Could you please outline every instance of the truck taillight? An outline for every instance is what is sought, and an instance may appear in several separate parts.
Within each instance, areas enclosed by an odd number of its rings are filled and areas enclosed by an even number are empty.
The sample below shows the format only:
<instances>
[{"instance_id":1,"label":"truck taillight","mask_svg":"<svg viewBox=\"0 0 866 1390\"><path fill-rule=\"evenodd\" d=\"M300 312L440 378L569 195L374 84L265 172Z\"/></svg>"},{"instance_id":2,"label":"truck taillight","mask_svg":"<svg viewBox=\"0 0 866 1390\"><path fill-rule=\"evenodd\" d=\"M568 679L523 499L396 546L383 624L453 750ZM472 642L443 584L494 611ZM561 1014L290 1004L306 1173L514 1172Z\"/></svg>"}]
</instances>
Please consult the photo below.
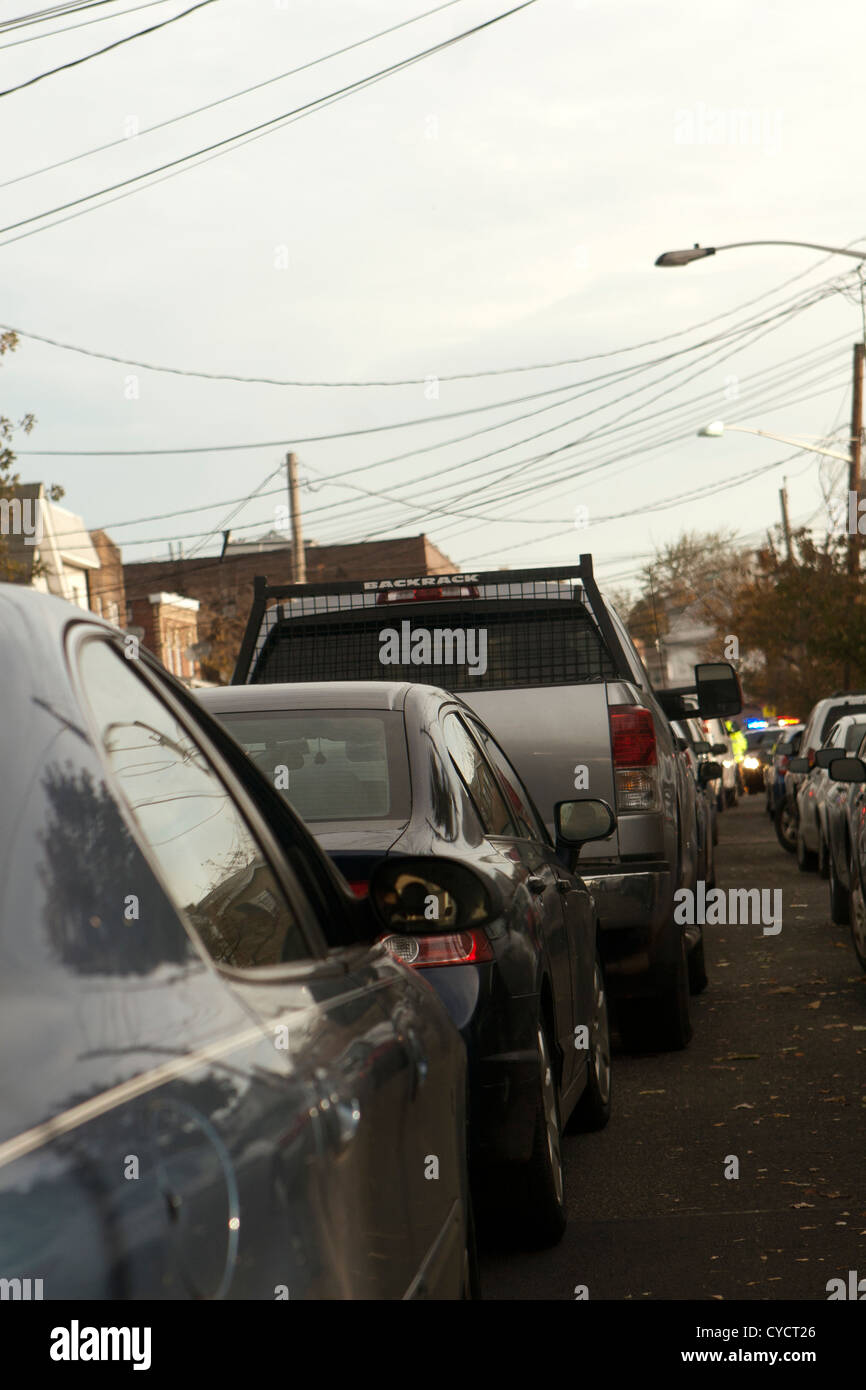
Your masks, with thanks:
<instances>
[{"instance_id":1,"label":"truck taillight","mask_svg":"<svg viewBox=\"0 0 866 1390\"><path fill-rule=\"evenodd\" d=\"M633 705L610 705L609 714L617 812L622 813L661 810L655 727L652 712L644 707Z\"/></svg>"}]
</instances>

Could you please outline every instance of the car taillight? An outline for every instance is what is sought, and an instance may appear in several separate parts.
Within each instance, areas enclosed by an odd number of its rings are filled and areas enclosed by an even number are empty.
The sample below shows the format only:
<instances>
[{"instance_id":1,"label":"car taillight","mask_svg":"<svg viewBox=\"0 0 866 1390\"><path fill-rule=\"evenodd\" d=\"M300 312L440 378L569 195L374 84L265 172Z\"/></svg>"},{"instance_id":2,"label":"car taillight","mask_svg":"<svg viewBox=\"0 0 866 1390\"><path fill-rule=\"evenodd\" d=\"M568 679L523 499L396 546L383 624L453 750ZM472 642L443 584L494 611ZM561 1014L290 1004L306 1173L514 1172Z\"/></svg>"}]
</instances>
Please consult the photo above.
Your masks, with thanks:
<instances>
[{"instance_id":1,"label":"car taillight","mask_svg":"<svg viewBox=\"0 0 866 1390\"><path fill-rule=\"evenodd\" d=\"M367 896L368 892L368 883L365 881L349 881L349 886L355 896L359 898L363 898Z\"/></svg>"},{"instance_id":2,"label":"car taillight","mask_svg":"<svg viewBox=\"0 0 866 1390\"><path fill-rule=\"evenodd\" d=\"M618 812L655 811L660 809L660 797L655 726L652 712L644 707L633 705L610 705L609 709L612 755Z\"/></svg>"},{"instance_id":3,"label":"car taillight","mask_svg":"<svg viewBox=\"0 0 866 1390\"><path fill-rule=\"evenodd\" d=\"M394 958L414 967L426 967L479 963L494 960L494 954L486 935L480 928L457 933L430 935L415 935L391 934L380 938L380 942Z\"/></svg>"},{"instance_id":4,"label":"car taillight","mask_svg":"<svg viewBox=\"0 0 866 1390\"><path fill-rule=\"evenodd\" d=\"M789 760L788 755L779 755L779 770L784 773L787 769Z\"/></svg>"}]
</instances>

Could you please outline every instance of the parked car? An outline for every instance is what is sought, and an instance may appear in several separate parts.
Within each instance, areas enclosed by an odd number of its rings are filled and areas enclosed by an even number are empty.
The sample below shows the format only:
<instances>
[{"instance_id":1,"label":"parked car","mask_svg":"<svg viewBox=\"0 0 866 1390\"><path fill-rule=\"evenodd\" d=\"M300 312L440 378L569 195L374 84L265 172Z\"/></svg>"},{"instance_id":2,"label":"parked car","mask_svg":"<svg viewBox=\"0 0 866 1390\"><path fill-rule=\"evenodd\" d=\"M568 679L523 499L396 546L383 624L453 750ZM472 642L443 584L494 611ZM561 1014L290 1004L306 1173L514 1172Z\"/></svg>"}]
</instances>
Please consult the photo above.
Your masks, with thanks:
<instances>
[{"instance_id":1,"label":"parked car","mask_svg":"<svg viewBox=\"0 0 866 1390\"><path fill-rule=\"evenodd\" d=\"M721 767L715 760L711 750L712 746L706 738L702 723L699 719L692 717L683 720L691 741L693 751L699 765L707 764L707 771L699 777L709 817L711 843L714 848L718 843L718 785L721 780Z\"/></svg>"},{"instance_id":2,"label":"parked car","mask_svg":"<svg viewBox=\"0 0 866 1390\"><path fill-rule=\"evenodd\" d=\"M595 905L575 866L578 844L609 836L615 827L612 810L600 801L565 802L558 807L556 848L521 779L492 735L467 705L440 689L416 683L359 681L235 686L198 692L201 701L282 791L360 896L368 892L371 872L385 855L393 880L418 894L417 922L411 934L394 929L385 944L437 990L461 1030L470 1060L471 1153L477 1200L483 1215L524 1244L549 1245L560 1238L567 1222L560 1132L566 1122L595 1130L607 1124L611 1101L611 1059L606 994ZM466 864L482 879L496 915L488 926L456 933L436 884L449 885L429 864L439 854L445 865ZM585 827L576 837L565 829L581 818Z\"/></svg>"},{"instance_id":3,"label":"parked car","mask_svg":"<svg viewBox=\"0 0 866 1390\"><path fill-rule=\"evenodd\" d=\"M738 803L740 793L737 764L733 751L730 733L726 729L724 720L719 717L702 720L706 738L710 744L711 755L720 763L722 770L721 779L716 781L718 810L735 807Z\"/></svg>"},{"instance_id":4,"label":"parked car","mask_svg":"<svg viewBox=\"0 0 866 1390\"><path fill-rule=\"evenodd\" d=\"M698 850L698 878L708 889L715 887L715 863L712 827L717 813L714 793L710 780L714 765L699 756L707 746L705 739L696 740L692 728L693 720L672 721L672 727L677 738L681 753L694 784L695 794L694 800L697 826Z\"/></svg>"},{"instance_id":5,"label":"parked car","mask_svg":"<svg viewBox=\"0 0 866 1390\"><path fill-rule=\"evenodd\" d=\"M778 730L771 757L767 759L764 768L764 776L767 814L774 818L776 810L785 795L785 778L789 757L797 754L804 727L802 723L783 727ZM793 848L793 839L791 845L785 844L786 848Z\"/></svg>"},{"instance_id":6,"label":"parked car","mask_svg":"<svg viewBox=\"0 0 866 1390\"><path fill-rule=\"evenodd\" d=\"M579 564L556 568L408 577L317 585L270 585L260 577L232 683L251 684L321 679L419 678L459 694L489 727L534 798L550 834L555 834L555 805L574 798L601 798L616 810L616 829L607 841L588 846L580 865L599 912L603 960L623 1041L630 1048L682 1048L690 1041L688 956L700 941L698 931L675 921L676 892L696 884L698 854L693 815L685 804L694 788L677 753L670 718L726 717L742 708L742 691L729 662L697 665L694 684L681 690L657 693L624 626L595 583L591 556L583 555Z\"/></svg>"},{"instance_id":7,"label":"parked car","mask_svg":"<svg viewBox=\"0 0 866 1390\"><path fill-rule=\"evenodd\" d=\"M832 760L827 767L829 784L825 800L825 813L830 920L839 925L851 925L852 852L858 830L854 822L854 811L858 790L857 783L834 780L831 774ZM852 751L855 757L863 758L866 751L866 729L860 727L861 740Z\"/></svg>"},{"instance_id":8,"label":"parked car","mask_svg":"<svg viewBox=\"0 0 866 1390\"><path fill-rule=\"evenodd\" d=\"M796 851L797 845L799 810L798 795L803 780L814 766L816 755L836 721L849 714L866 713L866 692L837 692L832 696L823 698L814 705L807 718L797 754L790 757L785 775L784 801L778 813L777 835L784 846L781 825L783 819L787 822L786 829L793 842L791 847Z\"/></svg>"},{"instance_id":9,"label":"parked car","mask_svg":"<svg viewBox=\"0 0 866 1390\"><path fill-rule=\"evenodd\" d=\"M863 741L858 756L845 756L833 759L828 769L830 780L849 785L851 793L848 821L851 835L850 855L848 873L849 887L848 918L851 928L853 946L862 969L866 972L866 758L866 740Z\"/></svg>"},{"instance_id":10,"label":"parked car","mask_svg":"<svg viewBox=\"0 0 866 1390\"><path fill-rule=\"evenodd\" d=\"M78 607L18 585L0 585L0 649L3 653L0 830L0 1005L3 1022L4 1078L0 1103L0 1277L42 1281L40 1297L65 1300L186 1298L313 1299L467 1296L477 1287L468 1188L465 1047L435 992L373 940L392 927L400 907L389 863L371 874L369 895L359 901L289 807L191 695L130 638ZM484 926L485 881L464 864L451 863L454 927ZM446 860L414 860L417 873L443 874Z\"/></svg>"},{"instance_id":11,"label":"parked car","mask_svg":"<svg viewBox=\"0 0 866 1390\"><path fill-rule=\"evenodd\" d=\"M866 733L866 709L862 716L847 715L837 720L830 730L821 748L816 751L814 764L802 777L796 793L797 815L796 851L798 866L802 871L818 870L822 878L829 878L829 860L827 815L829 802L837 803L848 792L844 785L831 782L828 773L832 760L846 753L856 753Z\"/></svg>"}]
</instances>

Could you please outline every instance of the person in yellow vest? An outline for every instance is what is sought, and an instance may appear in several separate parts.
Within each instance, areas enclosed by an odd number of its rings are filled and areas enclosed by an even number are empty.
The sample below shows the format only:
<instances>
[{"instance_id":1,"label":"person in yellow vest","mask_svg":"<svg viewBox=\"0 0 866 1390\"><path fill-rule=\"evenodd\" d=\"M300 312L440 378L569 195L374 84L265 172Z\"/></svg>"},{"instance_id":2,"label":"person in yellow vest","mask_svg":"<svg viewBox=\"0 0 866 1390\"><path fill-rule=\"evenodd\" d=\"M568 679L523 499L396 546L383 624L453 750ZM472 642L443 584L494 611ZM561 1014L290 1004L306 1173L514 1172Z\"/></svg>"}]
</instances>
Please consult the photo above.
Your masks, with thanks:
<instances>
[{"instance_id":1,"label":"person in yellow vest","mask_svg":"<svg viewBox=\"0 0 866 1390\"><path fill-rule=\"evenodd\" d=\"M745 756L748 747L746 735L740 728L739 723L735 720L726 720L725 725L731 741L732 755L736 763L738 788L742 796L744 790L741 771L742 760Z\"/></svg>"}]
</instances>

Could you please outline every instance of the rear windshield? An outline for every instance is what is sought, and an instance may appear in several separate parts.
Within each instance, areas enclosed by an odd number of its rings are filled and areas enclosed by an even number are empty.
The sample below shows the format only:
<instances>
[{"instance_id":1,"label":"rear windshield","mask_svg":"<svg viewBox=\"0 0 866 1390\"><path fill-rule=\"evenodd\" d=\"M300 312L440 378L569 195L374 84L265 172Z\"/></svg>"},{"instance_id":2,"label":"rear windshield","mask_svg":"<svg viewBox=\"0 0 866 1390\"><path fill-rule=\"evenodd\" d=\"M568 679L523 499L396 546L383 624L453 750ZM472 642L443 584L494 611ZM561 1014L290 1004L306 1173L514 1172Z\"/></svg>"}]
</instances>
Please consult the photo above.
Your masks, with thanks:
<instances>
[{"instance_id":1,"label":"rear windshield","mask_svg":"<svg viewBox=\"0 0 866 1390\"><path fill-rule=\"evenodd\" d=\"M866 698L861 702L850 702L846 704L831 707L827 712L824 719L820 735L820 745L823 745L832 727L840 718L862 708L866 714Z\"/></svg>"},{"instance_id":2,"label":"rear windshield","mask_svg":"<svg viewBox=\"0 0 866 1390\"><path fill-rule=\"evenodd\" d=\"M777 728L770 730L764 730L754 731L746 735L747 741L747 746L750 751L763 748L768 749L774 747L780 736L780 730Z\"/></svg>"},{"instance_id":3,"label":"rear windshield","mask_svg":"<svg viewBox=\"0 0 866 1390\"><path fill-rule=\"evenodd\" d=\"M214 711L215 716L302 818L309 822L407 820L410 812L409 766L402 714L396 711L354 711L280 710L242 713Z\"/></svg>"},{"instance_id":4,"label":"rear windshield","mask_svg":"<svg viewBox=\"0 0 866 1390\"><path fill-rule=\"evenodd\" d=\"M258 661L253 679L257 683L375 679L419 681L462 693L482 690L583 683L614 678L617 672L591 616L573 602L557 606L522 603L518 613L501 605L437 605L434 613L427 604L406 604L358 618L287 619L274 629Z\"/></svg>"}]
</instances>

